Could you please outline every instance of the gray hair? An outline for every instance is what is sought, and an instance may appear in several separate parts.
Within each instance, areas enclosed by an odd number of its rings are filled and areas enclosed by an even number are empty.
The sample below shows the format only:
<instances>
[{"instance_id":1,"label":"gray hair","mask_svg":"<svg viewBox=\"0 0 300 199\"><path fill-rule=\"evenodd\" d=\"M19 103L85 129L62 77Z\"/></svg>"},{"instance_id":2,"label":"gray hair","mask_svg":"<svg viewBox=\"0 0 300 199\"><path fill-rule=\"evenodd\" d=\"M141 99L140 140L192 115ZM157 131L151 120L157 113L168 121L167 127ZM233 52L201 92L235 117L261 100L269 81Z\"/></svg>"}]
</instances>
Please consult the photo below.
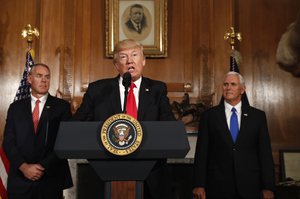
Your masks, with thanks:
<instances>
[{"instance_id":1,"label":"gray hair","mask_svg":"<svg viewBox=\"0 0 300 199\"><path fill-rule=\"evenodd\" d=\"M33 65L32 66L29 71L29 74L32 75L32 73L33 69L37 66L40 66L45 67L50 73L50 69L48 65L41 63L37 63Z\"/></svg>"},{"instance_id":2,"label":"gray hair","mask_svg":"<svg viewBox=\"0 0 300 199\"><path fill-rule=\"evenodd\" d=\"M230 75L233 75L238 76L239 80L240 80L240 84L244 85L245 87L245 81L243 77L240 73L233 71L228 72L225 76L225 78Z\"/></svg>"}]
</instances>

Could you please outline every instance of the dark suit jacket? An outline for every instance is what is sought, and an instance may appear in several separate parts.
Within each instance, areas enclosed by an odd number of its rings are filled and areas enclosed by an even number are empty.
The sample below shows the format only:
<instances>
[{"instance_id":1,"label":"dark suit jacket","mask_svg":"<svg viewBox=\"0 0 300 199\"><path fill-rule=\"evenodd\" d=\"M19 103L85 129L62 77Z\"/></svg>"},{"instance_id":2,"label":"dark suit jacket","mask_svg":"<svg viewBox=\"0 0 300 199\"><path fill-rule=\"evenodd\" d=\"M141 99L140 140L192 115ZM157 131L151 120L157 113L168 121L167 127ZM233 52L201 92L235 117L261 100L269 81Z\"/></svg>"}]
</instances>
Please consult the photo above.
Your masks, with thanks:
<instances>
[{"instance_id":1,"label":"dark suit jacket","mask_svg":"<svg viewBox=\"0 0 300 199\"><path fill-rule=\"evenodd\" d=\"M74 115L73 117L75 120L86 121L104 121L113 115L118 113L122 113L121 101L120 97L119 84L119 77L114 78L105 79L94 82L89 84L87 91L84 95L82 104ZM139 96L138 119L140 121L163 121L176 120L172 112L167 95L167 91L165 83L158 81L143 77L141 83Z\"/></svg>"},{"instance_id":2,"label":"dark suit jacket","mask_svg":"<svg viewBox=\"0 0 300 199\"><path fill-rule=\"evenodd\" d=\"M200 122L195 155L195 187L202 187L206 188L206 192L208 197L232 198L236 191L241 197L251 199L258 199L262 189L274 190L274 168L272 154L265 113L262 111L246 105L242 104L241 126L235 145L233 142L226 120L224 102L219 105L214 107L204 112Z\"/></svg>"},{"instance_id":3,"label":"dark suit jacket","mask_svg":"<svg viewBox=\"0 0 300 199\"><path fill-rule=\"evenodd\" d=\"M67 160L62 160L57 157L53 151L54 146L60 121L65 120L71 117L70 106L68 102L54 97L49 94L41 115L38 126L37 132L35 135L32 118L31 103L31 98L29 98L12 103L8 110L4 134L3 146L6 154L10 162L10 170L8 176L8 192L21 194L32 190L32 186L37 187L36 184L41 189L63 190L72 186L72 181ZM35 182L29 180L23 176L22 172L18 169L23 162L30 163L40 163L45 169L45 174L41 179Z\"/></svg>"},{"instance_id":4,"label":"dark suit jacket","mask_svg":"<svg viewBox=\"0 0 300 199\"><path fill-rule=\"evenodd\" d=\"M141 32L137 32L139 31L135 28L135 27L131 20L129 19L125 24L127 27L129 31L131 31L141 34L141 33L142 32L145 27L146 29L147 24L146 26L146 19L144 16L140 24L141 25Z\"/></svg>"},{"instance_id":5,"label":"dark suit jacket","mask_svg":"<svg viewBox=\"0 0 300 199\"><path fill-rule=\"evenodd\" d=\"M119 76L114 78L100 80L89 84L88 89L83 98L83 102L73 117L74 120L87 121L104 121L114 114L122 113L119 85ZM172 112L167 95L167 89L165 83L147 78L143 77L140 88L138 111L138 121L165 121L176 120ZM166 193L161 193L165 187L164 180L167 179L158 180L157 177L162 177L164 174L161 168L164 167L165 160L159 162L146 181L154 198L168 198L161 195Z\"/></svg>"}]
</instances>

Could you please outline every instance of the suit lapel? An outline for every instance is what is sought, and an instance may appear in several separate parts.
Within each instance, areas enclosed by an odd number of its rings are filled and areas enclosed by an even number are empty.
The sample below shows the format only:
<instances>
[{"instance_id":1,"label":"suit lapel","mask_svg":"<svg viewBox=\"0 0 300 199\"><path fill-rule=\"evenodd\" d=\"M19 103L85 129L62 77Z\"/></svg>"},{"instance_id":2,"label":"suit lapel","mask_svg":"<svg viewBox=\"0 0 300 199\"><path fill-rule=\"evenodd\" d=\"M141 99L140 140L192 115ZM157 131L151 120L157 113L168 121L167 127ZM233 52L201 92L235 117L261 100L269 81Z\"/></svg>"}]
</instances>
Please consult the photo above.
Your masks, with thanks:
<instances>
[{"instance_id":1,"label":"suit lapel","mask_svg":"<svg viewBox=\"0 0 300 199\"><path fill-rule=\"evenodd\" d=\"M112 83L113 84L112 87L113 87L111 97L110 99L112 108L113 108L114 114L120 113L122 112L121 101L120 97L119 80L119 76L117 76Z\"/></svg>"},{"instance_id":2,"label":"suit lapel","mask_svg":"<svg viewBox=\"0 0 300 199\"><path fill-rule=\"evenodd\" d=\"M222 136L223 136L227 143L233 144L233 142L229 128L227 122L225 111L224 103L220 103L220 105L219 105L217 110L218 112L217 117L219 118L215 118L220 122L217 122L217 124L220 124L220 128L222 129L226 129L227 130L223 131Z\"/></svg>"},{"instance_id":3,"label":"suit lapel","mask_svg":"<svg viewBox=\"0 0 300 199\"><path fill-rule=\"evenodd\" d=\"M237 141L238 139L238 138L242 136L246 131L247 127L249 123L249 106L244 105L244 106L242 105L241 121L239 135L238 133Z\"/></svg>"},{"instance_id":4,"label":"suit lapel","mask_svg":"<svg viewBox=\"0 0 300 199\"><path fill-rule=\"evenodd\" d=\"M242 104L241 111L242 111L241 116L241 121L240 128L236 141L237 144L241 138L241 137L245 132L247 128L247 126L249 122L248 113L249 115L249 106L246 104ZM226 116L225 112L224 101L223 101L221 102L220 102L218 110L219 112L218 116L220 116L220 123L222 126L221 128L227 129L226 138L227 142L233 144L233 141L231 135L230 130L227 124Z\"/></svg>"},{"instance_id":5,"label":"suit lapel","mask_svg":"<svg viewBox=\"0 0 300 199\"><path fill-rule=\"evenodd\" d=\"M151 88L149 83L147 79L143 77L142 80L139 93L139 97L138 114L138 120L143 120L146 109L151 102L151 96L150 98L151 92Z\"/></svg>"},{"instance_id":6,"label":"suit lapel","mask_svg":"<svg viewBox=\"0 0 300 199\"><path fill-rule=\"evenodd\" d=\"M25 99L24 104L24 109L25 111L21 113L24 113L24 118L30 122L32 130L31 132L34 132L34 127L32 115L31 100L30 96L29 98Z\"/></svg>"},{"instance_id":7,"label":"suit lapel","mask_svg":"<svg viewBox=\"0 0 300 199\"><path fill-rule=\"evenodd\" d=\"M53 98L49 93L48 96L42 111L39 121L38 126L37 133L40 133L40 130L44 123L48 122L51 115L51 107L54 106L53 103Z\"/></svg>"}]
</instances>

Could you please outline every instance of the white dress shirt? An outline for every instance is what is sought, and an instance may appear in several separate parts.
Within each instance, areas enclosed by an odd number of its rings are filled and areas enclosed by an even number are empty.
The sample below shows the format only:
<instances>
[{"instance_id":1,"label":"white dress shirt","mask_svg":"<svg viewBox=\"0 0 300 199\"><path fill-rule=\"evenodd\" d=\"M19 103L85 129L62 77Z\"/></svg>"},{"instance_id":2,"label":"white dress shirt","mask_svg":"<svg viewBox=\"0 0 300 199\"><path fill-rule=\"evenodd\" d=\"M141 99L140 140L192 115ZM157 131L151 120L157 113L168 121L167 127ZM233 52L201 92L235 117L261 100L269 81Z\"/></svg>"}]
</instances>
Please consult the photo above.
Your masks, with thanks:
<instances>
[{"instance_id":1,"label":"white dress shirt","mask_svg":"<svg viewBox=\"0 0 300 199\"><path fill-rule=\"evenodd\" d=\"M230 121L232 113L232 111L231 111L233 107L236 109L236 113L238 118L238 122L239 128L240 130L241 118L241 107L242 103L240 101L237 105L233 106L228 103L225 101L224 100L225 111L226 117L228 128L229 130L230 128Z\"/></svg>"},{"instance_id":2,"label":"white dress shirt","mask_svg":"<svg viewBox=\"0 0 300 199\"><path fill-rule=\"evenodd\" d=\"M134 90L134 94L137 108L138 111L139 99L139 95L140 87L142 79L142 78L141 76L138 80L134 81L135 86ZM120 75L119 82L119 87L120 93L121 105L123 111L124 103L125 88L122 83L123 79ZM130 89L129 87L128 91L128 93Z\"/></svg>"},{"instance_id":3,"label":"white dress shirt","mask_svg":"<svg viewBox=\"0 0 300 199\"><path fill-rule=\"evenodd\" d=\"M48 96L48 92L47 94L43 96L40 98L38 99L40 100L39 107L39 119L40 117L42 112ZM31 93L31 105L32 113L35 107L36 102L38 98L34 97Z\"/></svg>"}]
</instances>

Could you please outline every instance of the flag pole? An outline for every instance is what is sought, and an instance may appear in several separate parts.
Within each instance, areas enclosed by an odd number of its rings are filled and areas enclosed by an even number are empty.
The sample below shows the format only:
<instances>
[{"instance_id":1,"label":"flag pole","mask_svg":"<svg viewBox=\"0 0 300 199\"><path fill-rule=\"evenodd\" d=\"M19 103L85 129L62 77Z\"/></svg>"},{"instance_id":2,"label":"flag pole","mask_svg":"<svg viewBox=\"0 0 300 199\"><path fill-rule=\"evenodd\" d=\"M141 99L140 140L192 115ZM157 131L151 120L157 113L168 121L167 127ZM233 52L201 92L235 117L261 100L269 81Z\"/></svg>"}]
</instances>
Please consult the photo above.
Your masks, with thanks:
<instances>
[{"instance_id":1,"label":"flag pole","mask_svg":"<svg viewBox=\"0 0 300 199\"><path fill-rule=\"evenodd\" d=\"M229 71L233 71L239 73L240 73L239 66L240 66L242 61L241 55L236 49L235 51L235 46L237 42L241 42L242 40L242 35L240 32L236 32L234 28L235 27L231 27L225 32L224 39L226 42L227 40L231 48L230 57L230 66ZM245 91L242 95L242 102L247 105L249 105L248 97L247 96ZM224 99L223 96L220 102L221 104L224 100Z\"/></svg>"},{"instance_id":2,"label":"flag pole","mask_svg":"<svg viewBox=\"0 0 300 199\"><path fill-rule=\"evenodd\" d=\"M22 28L21 34L22 38L27 40L28 48L27 48L30 53L33 60L34 60L35 56L35 53L33 49L32 48L32 44L35 37L38 38L39 38L39 30L37 28L33 28L33 30L31 24L27 24L24 28L23 30Z\"/></svg>"},{"instance_id":3,"label":"flag pole","mask_svg":"<svg viewBox=\"0 0 300 199\"><path fill-rule=\"evenodd\" d=\"M240 54L236 49L235 51L235 46L238 40L240 43L242 40L242 36L240 32L235 32L234 27L230 27L225 33L224 38L225 41L226 39L231 47L230 58L230 71L234 71L240 73L239 68L239 67L241 63L241 59L242 59Z\"/></svg>"},{"instance_id":4,"label":"flag pole","mask_svg":"<svg viewBox=\"0 0 300 199\"><path fill-rule=\"evenodd\" d=\"M242 41L242 36L240 32L235 32L234 27L230 27L225 33L224 38L224 40L227 40L229 44L230 45L232 50L234 50L236 42L236 40L240 42Z\"/></svg>"},{"instance_id":5,"label":"flag pole","mask_svg":"<svg viewBox=\"0 0 300 199\"><path fill-rule=\"evenodd\" d=\"M32 49L32 44L35 37L39 38L39 32L37 28L33 28L32 30L32 27L29 23L23 30L22 28L21 35L24 39L27 39L28 47L28 49Z\"/></svg>"},{"instance_id":6,"label":"flag pole","mask_svg":"<svg viewBox=\"0 0 300 199\"><path fill-rule=\"evenodd\" d=\"M32 44L34 37L38 37L39 36L39 32L36 28L32 29L30 24L28 24L22 31L21 33L22 37L27 39L28 47L28 49L26 53L26 61L25 68L23 73L23 77L21 81L15 97L14 100L15 101L26 98L26 97L30 96L29 87L27 84L27 74L31 65L33 65L33 60L32 58L34 53L32 49ZM9 169L9 161L1 145L0 147L0 199L6 199L8 198L7 189L7 181Z\"/></svg>"},{"instance_id":7,"label":"flag pole","mask_svg":"<svg viewBox=\"0 0 300 199\"><path fill-rule=\"evenodd\" d=\"M14 101L17 101L26 98L30 96L30 87L27 82L27 75L34 63L34 52L32 48L32 44L35 37L39 38L39 32L37 28L32 29L31 25L29 23L21 32L21 36L27 40L28 47L26 53L26 61L24 70L23 75L23 77L20 82L19 87L15 96Z\"/></svg>"}]
</instances>

